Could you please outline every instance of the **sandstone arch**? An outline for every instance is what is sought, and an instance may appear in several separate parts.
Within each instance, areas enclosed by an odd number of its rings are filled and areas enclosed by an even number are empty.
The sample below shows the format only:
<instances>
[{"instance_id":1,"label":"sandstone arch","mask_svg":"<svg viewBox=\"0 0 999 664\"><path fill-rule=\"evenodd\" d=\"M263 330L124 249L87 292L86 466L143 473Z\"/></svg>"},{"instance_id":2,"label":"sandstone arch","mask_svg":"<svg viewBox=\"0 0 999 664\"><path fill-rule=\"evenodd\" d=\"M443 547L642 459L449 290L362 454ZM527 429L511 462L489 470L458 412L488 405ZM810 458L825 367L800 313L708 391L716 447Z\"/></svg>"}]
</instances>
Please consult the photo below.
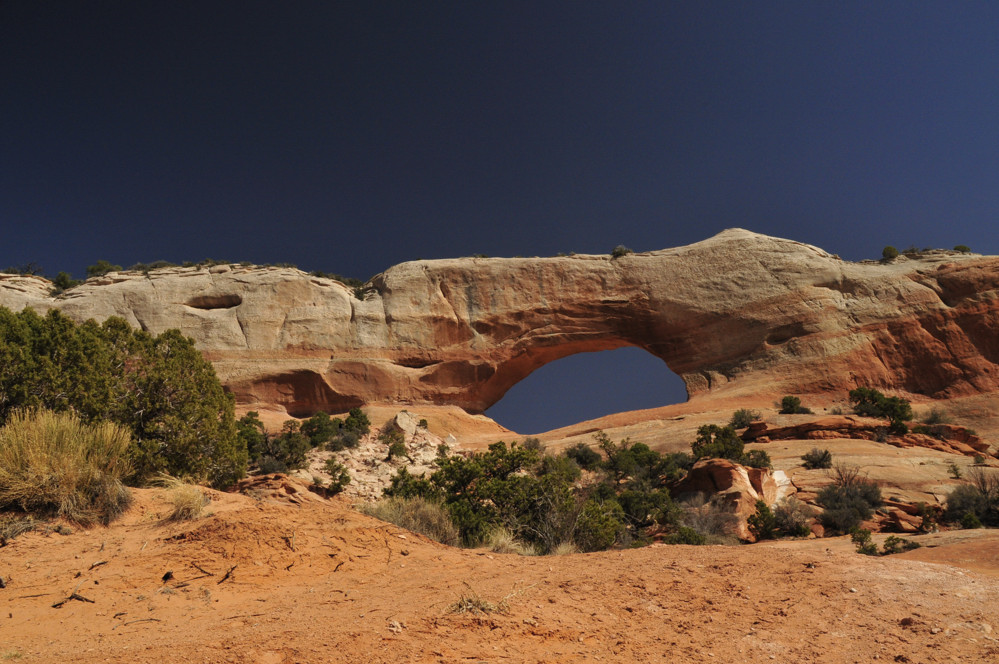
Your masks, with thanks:
<instances>
[{"instance_id":1,"label":"sandstone arch","mask_svg":"<svg viewBox=\"0 0 999 664\"><path fill-rule=\"evenodd\" d=\"M36 277L0 276L0 304L10 307L58 308L77 319L119 316L154 333L176 326L193 338L241 404L282 408L302 415L316 409L339 410L352 404L384 402L450 404L480 414L536 367L573 353L636 346L653 354L684 379L690 396L799 393L849 389L858 383L931 397L990 392L999 390L999 259L943 252L890 264L845 262L815 247L734 229L693 245L611 259L608 255L525 259L457 259L403 263L372 279L364 301L345 285L290 269L225 266L163 269L149 273L114 273L72 289L62 298L49 297L49 283Z\"/></svg>"}]
</instances>

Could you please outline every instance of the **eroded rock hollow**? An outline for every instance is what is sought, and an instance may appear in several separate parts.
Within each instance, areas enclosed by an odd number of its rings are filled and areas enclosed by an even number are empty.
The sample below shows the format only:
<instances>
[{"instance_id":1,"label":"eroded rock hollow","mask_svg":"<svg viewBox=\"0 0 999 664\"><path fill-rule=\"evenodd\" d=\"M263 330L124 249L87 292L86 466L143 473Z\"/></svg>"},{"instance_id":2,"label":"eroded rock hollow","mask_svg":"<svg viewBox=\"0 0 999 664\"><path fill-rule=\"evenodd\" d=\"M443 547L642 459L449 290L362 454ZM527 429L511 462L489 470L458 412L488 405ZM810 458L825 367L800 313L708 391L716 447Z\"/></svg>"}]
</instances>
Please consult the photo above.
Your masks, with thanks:
<instances>
[{"instance_id":1,"label":"eroded rock hollow","mask_svg":"<svg viewBox=\"0 0 999 664\"><path fill-rule=\"evenodd\" d=\"M121 316L135 326L156 333L176 327L194 339L240 404L281 409L299 417L321 409L337 413L364 403L426 403L455 405L478 414L499 400L509 388L546 363L572 354L635 345L655 355L684 379L689 395L815 393L866 385L917 395L948 397L996 391L999 380L999 258L941 252L890 264L845 262L813 246L734 229L693 245L619 257L584 255L547 258L472 258L407 262L374 277L360 300L350 287L291 269L224 266L113 273L51 298L49 283L36 277L0 275L0 304L16 310L29 306L41 312L55 307L76 320Z\"/></svg>"}]
</instances>

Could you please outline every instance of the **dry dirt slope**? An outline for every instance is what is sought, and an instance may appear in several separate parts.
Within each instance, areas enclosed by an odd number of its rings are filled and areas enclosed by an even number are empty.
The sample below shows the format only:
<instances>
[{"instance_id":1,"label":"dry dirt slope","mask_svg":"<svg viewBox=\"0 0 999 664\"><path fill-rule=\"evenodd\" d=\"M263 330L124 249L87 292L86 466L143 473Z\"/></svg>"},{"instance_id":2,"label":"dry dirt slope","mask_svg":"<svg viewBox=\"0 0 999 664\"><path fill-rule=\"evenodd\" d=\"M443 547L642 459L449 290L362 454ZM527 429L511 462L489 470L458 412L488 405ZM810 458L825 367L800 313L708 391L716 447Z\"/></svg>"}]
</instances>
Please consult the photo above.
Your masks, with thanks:
<instances>
[{"instance_id":1,"label":"dry dirt slope","mask_svg":"<svg viewBox=\"0 0 999 664\"><path fill-rule=\"evenodd\" d=\"M963 534L966 544L934 549L930 557L961 560L960 548L970 542L978 571L896 557L869 558L856 555L843 539L735 547L654 547L556 558L526 558L447 548L356 513L340 501L325 502L287 485L255 496L213 494L212 516L185 523L165 523L163 495L156 490L138 490L136 505L119 524L65 535L30 533L0 549L0 574L8 583L0 592L0 662L253 662L576 662L580 661L791 662L999 662L999 539L992 533ZM482 614L453 612L450 607L463 595L502 605L507 611ZM80 598L52 607L75 591Z\"/></svg>"}]
</instances>

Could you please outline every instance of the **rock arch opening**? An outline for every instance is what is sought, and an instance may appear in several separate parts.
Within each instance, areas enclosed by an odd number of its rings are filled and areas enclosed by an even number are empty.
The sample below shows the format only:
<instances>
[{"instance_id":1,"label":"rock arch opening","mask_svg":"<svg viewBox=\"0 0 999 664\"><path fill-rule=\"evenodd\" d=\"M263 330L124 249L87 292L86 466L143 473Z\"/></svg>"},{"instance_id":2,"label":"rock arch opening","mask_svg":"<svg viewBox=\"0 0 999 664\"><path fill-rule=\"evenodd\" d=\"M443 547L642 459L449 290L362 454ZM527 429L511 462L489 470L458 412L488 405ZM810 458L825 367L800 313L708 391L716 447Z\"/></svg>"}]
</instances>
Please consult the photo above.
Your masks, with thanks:
<instances>
[{"instance_id":1,"label":"rock arch opening","mask_svg":"<svg viewBox=\"0 0 999 664\"><path fill-rule=\"evenodd\" d=\"M546 364L533 372L515 385L495 404L484 413L502 425L524 435L536 434L618 412L658 407L687 401L688 395L684 381L659 358L638 347L624 347L611 350L577 353Z\"/></svg>"}]
</instances>

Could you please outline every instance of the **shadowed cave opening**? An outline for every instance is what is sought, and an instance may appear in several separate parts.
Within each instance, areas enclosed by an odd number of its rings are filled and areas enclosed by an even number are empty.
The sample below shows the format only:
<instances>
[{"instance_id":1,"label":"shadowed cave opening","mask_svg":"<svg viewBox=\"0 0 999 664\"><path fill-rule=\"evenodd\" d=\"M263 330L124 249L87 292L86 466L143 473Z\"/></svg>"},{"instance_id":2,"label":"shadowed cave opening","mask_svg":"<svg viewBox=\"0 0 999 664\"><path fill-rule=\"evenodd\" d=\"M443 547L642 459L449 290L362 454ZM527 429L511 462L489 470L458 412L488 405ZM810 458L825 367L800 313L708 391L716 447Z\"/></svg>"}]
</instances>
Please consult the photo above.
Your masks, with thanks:
<instances>
[{"instance_id":1,"label":"shadowed cave opening","mask_svg":"<svg viewBox=\"0 0 999 664\"><path fill-rule=\"evenodd\" d=\"M523 435L531 435L617 412L658 407L687 401L686 385L663 361L644 350L634 347L625 347L606 351L578 353L546 364L512 387L501 400L487 410L485 414L502 425Z\"/></svg>"}]
</instances>

